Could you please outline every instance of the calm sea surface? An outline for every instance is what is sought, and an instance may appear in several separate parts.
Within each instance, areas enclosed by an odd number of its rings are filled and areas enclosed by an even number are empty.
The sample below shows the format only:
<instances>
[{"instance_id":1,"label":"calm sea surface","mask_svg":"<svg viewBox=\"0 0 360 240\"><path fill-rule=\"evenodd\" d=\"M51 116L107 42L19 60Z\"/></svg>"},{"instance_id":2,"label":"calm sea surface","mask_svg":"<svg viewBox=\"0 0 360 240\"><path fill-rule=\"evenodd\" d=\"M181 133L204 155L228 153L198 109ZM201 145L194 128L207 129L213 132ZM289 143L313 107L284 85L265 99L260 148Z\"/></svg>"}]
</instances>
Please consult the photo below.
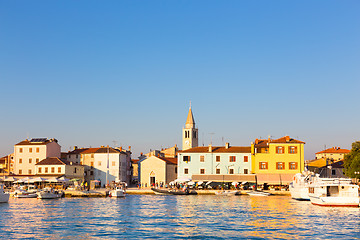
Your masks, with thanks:
<instances>
[{"instance_id":1,"label":"calm sea surface","mask_svg":"<svg viewBox=\"0 0 360 240\"><path fill-rule=\"evenodd\" d=\"M289 239L360 239L360 208L333 208L314 206L307 202L301 202L293 200L289 197L279 196L262 197L242 196L225 197L221 196L176 196L140 195L129 195L125 198L120 199L102 198L67 198L52 200L26 199L15 199L11 198L8 204L0 204L0 239L28 238L47 239L142 239L146 238L155 239L159 238L166 239L225 239L232 238L259 239L266 238Z\"/></svg>"}]
</instances>

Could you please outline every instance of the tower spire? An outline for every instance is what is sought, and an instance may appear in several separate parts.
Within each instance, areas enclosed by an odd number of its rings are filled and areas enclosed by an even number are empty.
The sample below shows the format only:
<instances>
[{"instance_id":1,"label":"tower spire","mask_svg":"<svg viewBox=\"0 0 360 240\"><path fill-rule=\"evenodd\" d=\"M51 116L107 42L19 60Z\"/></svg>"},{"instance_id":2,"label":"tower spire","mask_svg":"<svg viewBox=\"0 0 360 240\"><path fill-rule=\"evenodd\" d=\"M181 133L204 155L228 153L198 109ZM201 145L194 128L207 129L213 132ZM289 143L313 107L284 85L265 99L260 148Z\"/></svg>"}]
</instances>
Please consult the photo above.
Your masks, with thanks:
<instances>
[{"instance_id":1,"label":"tower spire","mask_svg":"<svg viewBox=\"0 0 360 240\"><path fill-rule=\"evenodd\" d=\"M195 128L195 123L191 107L191 102L190 100L190 105L188 114L185 126L185 128Z\"/></svg>"}]
</instances>

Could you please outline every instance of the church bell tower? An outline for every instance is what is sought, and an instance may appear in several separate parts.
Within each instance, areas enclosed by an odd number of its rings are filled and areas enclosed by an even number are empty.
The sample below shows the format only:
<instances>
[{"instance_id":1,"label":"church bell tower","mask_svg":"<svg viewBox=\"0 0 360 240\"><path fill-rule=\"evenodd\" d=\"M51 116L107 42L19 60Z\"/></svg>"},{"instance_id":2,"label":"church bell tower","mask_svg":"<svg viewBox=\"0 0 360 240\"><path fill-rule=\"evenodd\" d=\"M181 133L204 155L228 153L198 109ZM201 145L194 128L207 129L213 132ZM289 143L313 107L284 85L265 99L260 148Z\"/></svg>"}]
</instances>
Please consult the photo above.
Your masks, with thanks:
<instances>
[{"instance_id":1,"label":"church bell tower","mask_svg":"<svg viewBox=\"0 0 360 240\"><path fill-rule=\"evenodd\" d=\"M187 118L185 125L185 128L183 128L182 146L182 150L186 150L194 147L198 147L198 130L199 129L195 128L195 123L194 118L192 113L191 104L190 106Z\"/></svg>"}]
</instances>

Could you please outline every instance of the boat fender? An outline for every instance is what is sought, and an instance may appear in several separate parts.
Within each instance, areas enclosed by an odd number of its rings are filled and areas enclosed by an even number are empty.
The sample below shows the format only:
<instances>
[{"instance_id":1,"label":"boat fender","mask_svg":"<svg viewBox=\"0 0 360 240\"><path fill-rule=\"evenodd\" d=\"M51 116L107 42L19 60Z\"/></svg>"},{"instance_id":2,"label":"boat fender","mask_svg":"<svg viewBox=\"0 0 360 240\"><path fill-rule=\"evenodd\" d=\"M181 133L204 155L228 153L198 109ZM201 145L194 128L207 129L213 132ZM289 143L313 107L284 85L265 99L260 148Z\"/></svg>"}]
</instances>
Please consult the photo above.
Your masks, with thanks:
<instances>
[{"instance_id":1,"label":"boat fender","mask_svg":"<svg viewBox=\"0 0 360 240\"><path fill-rule=\"evenodd\" d=\"M109 193L109 197L112 197L111 193Z\"/></svg>"}]
</instances>

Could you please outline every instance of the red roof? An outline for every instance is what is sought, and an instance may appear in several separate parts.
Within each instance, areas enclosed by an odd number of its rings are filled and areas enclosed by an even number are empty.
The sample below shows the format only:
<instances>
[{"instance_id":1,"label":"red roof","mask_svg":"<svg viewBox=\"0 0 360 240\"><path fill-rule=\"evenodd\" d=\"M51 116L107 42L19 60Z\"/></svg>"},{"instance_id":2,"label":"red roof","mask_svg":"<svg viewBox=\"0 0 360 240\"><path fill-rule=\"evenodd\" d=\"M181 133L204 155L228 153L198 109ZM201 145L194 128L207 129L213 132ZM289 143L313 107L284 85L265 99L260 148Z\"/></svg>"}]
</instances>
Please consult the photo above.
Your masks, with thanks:
<instances>
[{"instance_id":1,"label":"red roof","mask_svg":"<svg viewBox=\"0 0 360 240\"><path fill-rule=\"evenodd\" d=\"M351 151L346 149L342 149L339 147L335 147L331 148L315 153L316 154L334 153L337 154L346 154L350 152Z\"/></svg>"},{"instance_id":2,"label":"red roof","mask_svg":"<svg viewBox=\"0 0 360 240\"><path fill-rule=\"evenodd\" d=\"M288 136L284 136L284 137L277 139L256 139L255 142L255 147L268 147L268 143L286 143L295 144L293 143L305 144L305 142L301 141L291 138Z\"/></svg>"},{"instance_id":3,"label":"red roof","mask_svg":"<svg viewBox=\"0 0 360 240\"><path fill-rule=\"evenodd\" d=\"M34 165L71 165L71 163L69 161L55 157L50 157L48 158L47 158L43 160L36 164ZM78 165L74 163L73 163L73 165Z\"/></svg>"},{"instance_id":4,"label":"red roof","mask_svg":"<svg viewBox=\"0 0 360 240\"><path fill-rule=\"evenodd\" d=\"M169 164L173 164L177 165L177 158L171 158L157 157L160 159L164 161Z\"/></svg>"}]
</instances>

